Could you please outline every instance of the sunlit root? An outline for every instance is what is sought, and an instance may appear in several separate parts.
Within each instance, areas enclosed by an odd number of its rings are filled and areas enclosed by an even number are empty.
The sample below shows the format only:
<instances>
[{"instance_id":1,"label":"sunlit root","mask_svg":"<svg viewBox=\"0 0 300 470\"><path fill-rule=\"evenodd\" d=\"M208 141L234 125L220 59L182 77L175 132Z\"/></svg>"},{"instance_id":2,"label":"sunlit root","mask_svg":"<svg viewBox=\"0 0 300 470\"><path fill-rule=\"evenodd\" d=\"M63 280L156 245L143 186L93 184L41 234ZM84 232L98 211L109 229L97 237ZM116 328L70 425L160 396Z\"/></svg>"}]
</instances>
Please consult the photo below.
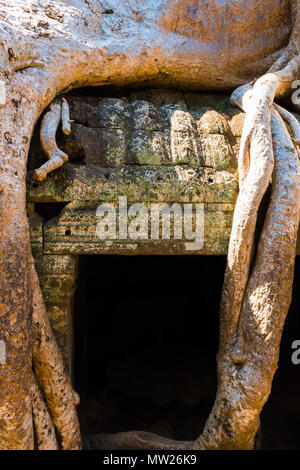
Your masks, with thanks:
<instances>
[{"instance_id":1,"label":"sunlit root","mask_svg":"<svg viewBox=\"0 0 300 470\"><path fill-rule=\"evenodd\" d=\"M35 179L41 182L42 181L46 178L47 174L62 166L68 159L68 158L65 153L59 150L57 154L52 156L51 159L39 168L34 171L34 175Z\"/></svg>"},{"instance_id":2,"label":"sunlit root","mask_svg":"<svg viewBox=\"0 0 300 470\"><path fill-rule=\"evenodd\" d=\"M31 388L32 406L32 410L34 426L35 436L35 447L39 450L58 450L59 448L56 438L55 430L53 422L38 385L35 378L34 374L32 374L32 384Z\"/></svg>"},{"instance_id":3,"label":"sunlit root","mask_svg":"<svg viewBox=\"0 0 300 470\"><path fill-rule=\"evenodd\" d=\"M269 395L273 378L278 362L280 341L285 318L290 305L293 279L293 273L299 217L300 193L299 163L295 149L286 127L278 113L273 108L272 115L272 133L275 162L271 199L258 247L255 263L248 282L239 321L239 334L244 340L244 354L248 361L240 368L230 363L230 355L219 357L219 384L215 404L198 443L206 448L249 449L253 447L253 442L259 426L259 414Z\"/></svg>"},{"instance_id":4,"label":"sunlit root","mask_svg":"<svg viewBox=\"0 0 300 470\"><path fill-rule=\"evenodd\" d=\"M250 263L250 256L253 244L258 206L269 184L274 162L271 129L271 117L274 107L274 99L276 95L282 93L285 86L291 84L298 70L299 62L294 57L284 69L277 72L267 74L256 81L253 87L246 85L236 90L231 97L231 102L246 112L239 159L240 192L235 211L230 243L221 304L220 332L226 331L225 335L221 334L219 356L224 354L226 349L231 349L231 356L234 364L242 364L246 359L244 353L244 339L241 335L239 327L240 310L248 279ZM291 129L295 145L297 145L300 134L299 124L292 114L279 107L279 111ZM243 200L244 192L248 196ZM235 338L233 344L231 338Z\"/></svg>"},{"instance_id":5,"label":"sunlit root","mask_svg":"<svg viewBox=\"0 0 300 470\"><path fill-rule=\"evenodd\" d=\"M295 145L298 146L300 145L300 128L298 120L296 119L294 115L277 104L275 102L274 105L277 110L283 119L289 126L291 130L292 135L292 139Z\"/></svg>"},{"instance_id":6,"label":"sunlit root","mask_svg":"<svg viewBox=\"0 0 300 470\"><path fill-rule=\"evenodd\" d=\"M44 116L41 126L40 137L42 148L48 159L48 161L39 168L34 171L34 176L36 180L43 181L50 172L62 166L68 160L68 156L61 150L57 147L56 138L56 133L59 125L62 119L63 132L68 135L71 131L69 115L69 109L67 101L63 98L63 100L56 101L51 104L49 112Z\"/></svg>"},{"instance_id":7,"label":"sunlit root","mask_svg":"<svg viewBox=\"0 0 300 470\"><path fill-rule=\"evenodd\" d=\"M62 98L62 104L61 102L62 109L61 113L62 119L62 130L65 135L70 135L71 133L71 124L69 106L67 100L64 98Z\"/></svg>"},{"instance_id":8,"label":"sunlit root","mask_svg":"<svg viewBox=\"0 0 300 470\"><path fill-rule=\"evenodd\" d=\"M75 406L79 400L78 394L74 392L64 369L63 361L49 323L40 289L38 277L32 261L32 268L33 310L33 332L34 336L33 349L33 365L35 373L39 386L42 391L50 411L52 419L60 439L60 445L62 449L75 450L81 448L81 441L79 425Z\"/></svg>"},{"instance_id":9,"label":"sunlit root","mask_svg":"<svg viewBox=\"0 0 300 470\"><path fill-rule=\"evenodd\" d=\"M203 432L195 442L172 441L152 434L141 432L120 433L113 435L98 435L88 440L93 448L110 450L153 449L187 449L191 450L214 449L252 449L260 422L259 417L263 406L267 400L270 393L273 376L277 367L282 330L291 300L295 251L299 220L300 196L300 170L298 157L292 140L282 119L276 110L271 107L271 123L275 165L274 170L271 200L260 239L254 266L247 283L239 317L237 350L247 359L238 365L232 359L232 350L228 347L218 361L218 389L215 403L206 424ZM249 176L252 171L252 165L257 164L255 160L257 149L252 149ZM228 320L223 326L228 329L222 333L230 338L231 324Z\"/></svg>"},{"instance_id":10,"label":"sunlit root","mask_svg":"<svg viewBox=\"0 0 300 470\"><path fill-rule=\"evenodd\" d=\"M234 364L243 364L246 360L243 351L243 339L238 333L239 316L248 279L258 208L268 186L273 171L274 163L271 129L271 117L272 105L278 81L276 77L263 77L252 87L248 85L237 90L232 97L232 101L246 112L246 115L239 158L239 168L240 190L235 209L231 234L220 309L220 340L219 357L229 351Z\"/></svg>"}]
</instances>

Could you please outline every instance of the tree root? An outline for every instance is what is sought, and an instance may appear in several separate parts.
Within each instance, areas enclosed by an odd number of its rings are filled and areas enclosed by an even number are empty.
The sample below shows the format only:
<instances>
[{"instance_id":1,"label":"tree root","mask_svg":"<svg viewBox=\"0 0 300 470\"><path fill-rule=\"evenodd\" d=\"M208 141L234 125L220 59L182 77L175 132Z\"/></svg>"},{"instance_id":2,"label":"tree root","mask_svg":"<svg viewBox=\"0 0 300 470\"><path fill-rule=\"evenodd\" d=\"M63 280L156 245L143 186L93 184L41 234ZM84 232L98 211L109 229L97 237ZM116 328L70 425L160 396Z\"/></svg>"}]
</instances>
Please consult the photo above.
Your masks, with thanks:
<instances>
[{"instance_id":1,"label":"tree root","mask_svg":"<svg viewBox=\"0 0 300 470\"><path fill-rule=\"evenodd\" d=\"M239 170L240 190L235 209L230 240L220 308L220 342L218 355L222 356L226 350L230 350L232 359L237 364L243 364L246 360L243 351L243 336L237 335L239 316L249 274L251 255L257 218L257 211L263 196L269 184L274 165L271 130L271 110L276 88L276 80L272 79L271 83L265 78L261 78L254 86L252 91L249 86L237 91L232 99L235 104L240 106L246 112L246 116L241 144L239 160Z\"/></svg>"},{"instance_id":2,"label":"tree root","mask_svg":"<svg viewBox=\"0 0 300 470\"><path fill-rule=\"evenodd\" d=\"M61 106L62 126L62 130L65 135L70 135L71 133L71 124L69 106L67 100L64 98L62 98Z\"/></svg>"},{"instance_id":3,"label":"tree root","mask_svg":"<svg viewBox=\"0 0 300 470\"><path fill-rule=\"evenodd\" d=\"M140 431L130 431L132 432L127 432L112 434L108 434L88 435L83 438L83 447L87 450L165 450L190 450L194 449L194 441L178 441L165 438L152 433Z\"/></svg>"},{"instance_id":4,"label":"tree root","mask_svg":"<svg viewBox=\"0 0 300 470\"><path fill-rule=\"evenodd\" d=\"M292 135L292 139L294 143L297 148L300 144L300 128L299 123L293 114L286 110L277 104L275 102L274 105L277 110L283 119L288 125L290 129Z\"/></svg>"},{"instance_id":5,"label":"tree root","mask_svg":"<svg viewBox=\"0 0 300 470\"><path fill-rule=\"evenodd\" d=\"M65 98L53 102L50 107L50 111L44 116L41 126L40 136L42 148L49 160L39 168L34 171L35 180L42 181L46 178L47 174L60 167L68 160L68 156L61 150L57 147L56 140L56 133L61 120L62 122L62 130L68 136L71 132L71 123L69 115L69 107Z\"/></svg>"}]
</instances>

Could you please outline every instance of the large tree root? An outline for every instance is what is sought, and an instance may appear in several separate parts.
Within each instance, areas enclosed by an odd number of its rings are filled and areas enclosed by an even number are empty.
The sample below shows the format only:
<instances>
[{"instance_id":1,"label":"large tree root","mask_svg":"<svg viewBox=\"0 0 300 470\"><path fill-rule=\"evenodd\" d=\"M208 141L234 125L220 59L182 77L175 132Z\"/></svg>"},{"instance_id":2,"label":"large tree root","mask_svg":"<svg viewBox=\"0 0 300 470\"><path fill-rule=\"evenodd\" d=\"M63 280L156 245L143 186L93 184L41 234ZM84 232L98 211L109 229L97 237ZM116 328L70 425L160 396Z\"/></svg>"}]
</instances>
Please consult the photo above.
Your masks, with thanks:
<instances>
[{"instance_id":1,"label":"large tree root","mask_svg":"<svg viewBox=\"0 0 300 470\"><path fill-rule=\"evenodd\" d=\"M32 386L31 390L32 406L32 411L34 427L35 441L35 447L40 450L58 450L59 448L56 437L54 424L49 411L36 380L34 374L32 374Z\"/></svg>"},{"instance_id":2,"label":"large tree root","mask_svg":"<svg viewBox=\"0 0 300 470\"><path fill-rule=\"evenodd\" d=\"M62 122L62 129L65 135L69 135L71 132L71 123L69 115L69 107L65 98L60 99L57 100L51 104L50 110L44 117L41 126L40 136L42 148L48 159L48 161L39 168L34 171L35 180L42 181L46 178L47 174L60 167L68 160L68 156L56 146L56 133L61 120Z\"/></svg>"},{"instance_id":3,"label":"large tree root","mask_svg":"<svg viewBox=\"0 0 300 470\"><path fill-rule=\"evenodd\" d=\"M34 449L81 449L81 441L79 425L75 407L78 397L74 394L68 378L65 372L62 359L49 324L41 292L30 249L29 228L25 210L26 202L26 158L31 135L35 123L41 111L45 106L43 99L43 82L40 86L33 73L28 80L16 76L7 90L7 101L5 112L2 112L1 132L6 135L6 142L1 141L0 203L1 215L0 265L2 274L0 281L1 296L0 309L0 334L5 343L7 356L5 363L0 365L0 450Z\"/></svg>"}]
</instances>

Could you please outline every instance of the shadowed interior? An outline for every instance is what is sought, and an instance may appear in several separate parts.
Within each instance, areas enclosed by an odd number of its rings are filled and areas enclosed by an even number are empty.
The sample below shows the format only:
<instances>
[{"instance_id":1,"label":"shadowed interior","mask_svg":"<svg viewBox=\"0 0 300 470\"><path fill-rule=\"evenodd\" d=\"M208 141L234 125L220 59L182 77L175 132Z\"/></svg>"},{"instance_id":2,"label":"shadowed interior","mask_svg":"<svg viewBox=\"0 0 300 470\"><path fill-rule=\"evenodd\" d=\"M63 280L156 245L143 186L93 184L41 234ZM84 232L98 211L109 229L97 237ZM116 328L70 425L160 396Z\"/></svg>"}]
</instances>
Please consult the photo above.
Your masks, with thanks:
<instances>
[{"instance_id":1,"label":"shadowed interior","mask_svg":"<svg viewBox=\"0 0 300 470\"><path fill-rule=\"evenodd\" d=\"M82 256L80 260L79 281L75 301L75 366L76 388L82 397L79 413L83 433L92 433L128 431L133 429L144 430L180 440L194 439L200 434L213 404L216 390L216 367L215 360L218 344L218 310L226 261L225 257L189 256L174 257L152 256ZM261 445L262 449L288 449L299 448L299 433L297 425L300 418L300 408L297 404L300 388L299 367L291 363L291 345L300 330L299 310L300 294L294 288L294 295L283 338L279 370L275 376L272 394L263 411L262 418ZM295 283L300 281L300 261L297 257Z\"/></svg>"}]
</instances>

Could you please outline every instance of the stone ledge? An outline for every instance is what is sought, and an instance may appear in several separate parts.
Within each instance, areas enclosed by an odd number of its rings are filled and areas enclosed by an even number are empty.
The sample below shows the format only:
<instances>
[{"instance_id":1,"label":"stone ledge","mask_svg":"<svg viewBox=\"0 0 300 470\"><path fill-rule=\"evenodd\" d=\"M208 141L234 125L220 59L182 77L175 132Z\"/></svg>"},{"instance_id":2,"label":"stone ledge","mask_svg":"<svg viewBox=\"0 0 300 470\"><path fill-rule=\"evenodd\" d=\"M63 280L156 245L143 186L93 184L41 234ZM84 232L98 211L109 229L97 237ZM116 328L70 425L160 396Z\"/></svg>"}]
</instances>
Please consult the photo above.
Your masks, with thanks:
<instances>
[{"instance_id":1,"label":"stone ledge","mask_svg":"<svg viewBox=\"0 0 300 470\"><path fill-rule=\"evenodd\" d=\"M126 166L118 168L103 168L92 165L84 166L67 163L63 167L49 175L42 183L37 183L33 178L32 172L28 172L27 193L27 202L49 202L92 201L112 201L117 200L119 196L127 196L129 201L164 202L175 201L180 202L235 203L238 192L238 183L235 175L226 171L217 171L212 168L189 167L184 165L155 167L145 166Z\"/></svg>"}]
</instances>

